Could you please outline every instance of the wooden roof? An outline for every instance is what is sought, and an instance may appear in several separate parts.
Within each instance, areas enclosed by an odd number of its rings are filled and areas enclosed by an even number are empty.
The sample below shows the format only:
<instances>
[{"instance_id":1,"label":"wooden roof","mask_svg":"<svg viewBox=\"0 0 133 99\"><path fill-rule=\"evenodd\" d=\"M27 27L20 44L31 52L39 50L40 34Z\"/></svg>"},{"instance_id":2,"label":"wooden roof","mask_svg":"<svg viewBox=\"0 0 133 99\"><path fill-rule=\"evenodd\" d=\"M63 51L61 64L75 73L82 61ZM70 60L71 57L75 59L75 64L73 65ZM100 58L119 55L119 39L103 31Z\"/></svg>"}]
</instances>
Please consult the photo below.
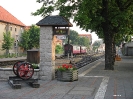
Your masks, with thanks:
<instances>
[{"instance_id":1,"label":"wooden roof","mask_svg":"<svg viewBox=\"0 0 133 99\"><path fill-rule=\"evenodd\" d=\"M57 15L55 16L47 16L38 22L36 25L41 26L53 26L66 27L72 27L73 26L68 20L61 16Z\"/></svg>"}]
</instances>

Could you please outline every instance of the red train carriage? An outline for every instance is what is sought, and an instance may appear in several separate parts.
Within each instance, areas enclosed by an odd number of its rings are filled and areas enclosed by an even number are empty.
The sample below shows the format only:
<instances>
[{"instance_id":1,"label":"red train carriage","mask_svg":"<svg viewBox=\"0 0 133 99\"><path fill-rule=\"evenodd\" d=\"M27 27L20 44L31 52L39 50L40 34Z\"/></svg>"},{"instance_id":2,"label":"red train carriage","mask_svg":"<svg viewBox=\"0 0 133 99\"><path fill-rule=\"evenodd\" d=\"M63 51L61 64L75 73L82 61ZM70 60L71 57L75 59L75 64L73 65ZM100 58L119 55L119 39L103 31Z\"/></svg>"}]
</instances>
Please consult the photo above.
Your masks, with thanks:
<instances>
[{"instance_id":1,"label":"red train carriage","mask_svg":"<svg viewBox=\"0 0 133 99\"><path fill-rule=\"evenodd\" d=\"M80 53L83 54L87 54L87 47L84 46L80 46Z\"/></svg>"},{"instance_id":2,"label":"red train carriage","mask_svg":"<svg viewBox=\"0 0 133 99\"><path fill-rule=\"evenodd\" d=\"M64 55L67 56L69 52L69 55L75 55L86 54L87 52L87 47L83 46L73 45L69 44L65 44L64 47Z\"/></svg>"},{"instance_id":3,"label":"red train carriage","mask_svg":"<svg viewBox=\"0 0 133 99\"><path fill-rule=\"evenodd\" d=\"M77 55L81 53L80 48L80 46L74 45L73 46L72 54L75 55Z\"/></svg>"}]
</instances>

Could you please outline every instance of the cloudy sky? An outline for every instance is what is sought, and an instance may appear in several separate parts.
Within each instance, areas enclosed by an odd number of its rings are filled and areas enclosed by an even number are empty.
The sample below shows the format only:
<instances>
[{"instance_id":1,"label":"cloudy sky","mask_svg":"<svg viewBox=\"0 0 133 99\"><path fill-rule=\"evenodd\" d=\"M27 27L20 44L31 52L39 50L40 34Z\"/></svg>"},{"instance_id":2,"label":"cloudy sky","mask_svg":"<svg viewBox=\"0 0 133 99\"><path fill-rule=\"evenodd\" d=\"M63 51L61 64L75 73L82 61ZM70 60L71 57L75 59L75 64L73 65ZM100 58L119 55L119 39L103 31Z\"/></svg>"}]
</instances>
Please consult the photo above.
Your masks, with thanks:
<instances>
[{"instance_id":1,"label":"cloudy sky","mask_svg":"<svg viewBox=\"0 0 133 99\"><path fill-rule=\"evenodd\" d=\"M43 18L40 16L33 16L32 17L31 12L34 12L41 7L42 4L37 3L36 0L0 0L0 6L2 6L4 8L18 19L23 23L28 26L33 25L31 24L35 24ZM77 31L78 33L87 34L90 32L86 32L82 30L73 23L70 21L73 25L73 27L69 29L71 29ZM98 39L97 35L95 33L91 33L92 35L92 37L93 41ZM54 13L55 15L57 14L55 13Z\"/></svg>"}]
</instances>

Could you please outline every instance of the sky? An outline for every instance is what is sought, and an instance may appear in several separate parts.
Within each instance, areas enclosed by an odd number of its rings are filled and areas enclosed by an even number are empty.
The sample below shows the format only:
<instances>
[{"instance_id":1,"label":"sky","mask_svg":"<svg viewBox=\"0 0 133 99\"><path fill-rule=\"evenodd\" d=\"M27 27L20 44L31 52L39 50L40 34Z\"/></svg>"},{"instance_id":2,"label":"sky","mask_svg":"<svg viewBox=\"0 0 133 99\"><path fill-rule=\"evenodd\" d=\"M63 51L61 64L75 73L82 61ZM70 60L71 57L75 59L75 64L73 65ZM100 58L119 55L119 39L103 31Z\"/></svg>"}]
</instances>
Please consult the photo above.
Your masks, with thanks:
<instances>
[{"instance_id":1,"label":"sky","mask_svg":"<svg viewBox=\"0 0 133 99\"><path fill-rule=\"evenodd\" d=\"M35 24L41 20L43 18L40 16L33 16L32 17L31 12L34 12L41 7L42 4L36 2L36 0L0 0L0 6L1 6L9 12L23 23L27 26L29 26L33 24ZM74 26L69 28L76 31L80 34L89 34L90 32L87 32L81 29L74 23L70 20L70 21L73 25ZM98 39L98 37L94 32L92 33L91 33L93 42ZM54 13L54 15L57 15L57 13Z\"/></svg>"}]
</instances>

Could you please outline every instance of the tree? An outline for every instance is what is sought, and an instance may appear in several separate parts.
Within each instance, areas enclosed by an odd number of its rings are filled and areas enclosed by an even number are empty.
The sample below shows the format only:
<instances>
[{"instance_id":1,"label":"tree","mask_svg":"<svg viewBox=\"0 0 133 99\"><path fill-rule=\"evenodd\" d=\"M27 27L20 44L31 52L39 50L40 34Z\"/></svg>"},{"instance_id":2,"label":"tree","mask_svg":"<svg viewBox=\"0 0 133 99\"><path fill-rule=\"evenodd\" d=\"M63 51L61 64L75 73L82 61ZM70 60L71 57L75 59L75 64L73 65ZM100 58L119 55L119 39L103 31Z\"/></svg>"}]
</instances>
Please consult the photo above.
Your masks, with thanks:
<instances>
[{"instance_id":1,"label":"tree","mask_svg":"<svg viewBox=\"0 0 133 99\"><path fill-rule=\"evenodd\" d=\"M102 41L98 40L96 41L92 44L94 52L96 49L98 52L98 49L102 43Z\"/></svg>"},{"instance_id":2,"label":"tree","mask_svg":"<svg viewBox=\"0 0 133 99\"><path fill-rule=\"evenodd\" d=\"M56 45L55 52L57 54L62 53L63 52L63 48L59 45Z\"/></svg>"},{"instance_id":3,"label":"tree","mask_svg":"<svg viewBox=\"0 0 133 99\"><path fill-rule=\"evenodd\" d=\"M78 45L78 42L79 36L77 32L73 30L70 30L69 39L71 42L69 43L76 45Z\"/></svg>"},{"instance_id":4,"label":"tree","mask_svg":"<svg viewBox=\"0 0 133 99\"><path fill-rule=\"evenodd\" d=\"M29 49L35 48L39 48L39 39L40 35L39 37L40 33L40 28L34 25L32 25L29 30L25 30L22 34L20 38L21 38L18 44L19 44L20 47L24 49L24 51L28 50Z\"/></svg>"},{"instance_id":5,"label":"tree","mask_svg":"<svg viewBox=\"0 0 133 99\"><path fill-rule=\"evenodd\" d=\"M88 38L84 37L79 37L78 42L79 45L85 46L89 48L89 46L90 42Z\"/></svg>"},{"instance_id":6,"label":"tree","mask_svg":"<svg viewBox=\"0 0 133 99\"><path fill-rule=\"evenodd\" d=\"M78 32L74 31L75 30L70 30L70 33L67 37L67 39L64 40L65 43L68 44L68 39L68 37L70 42L69 43L71 44L78 45L78 39L79 37Z\"/></svg>"},{"instance_id":7,"label":"tree","mask_svg":"<svg viewBox=\"0 0 133 99\"><path fill-rule=\"evenodd\" d=\"M85 46L89 48L89 46L90 42L88 38L84 37L79 37L78 32L74 31L75 30L70 30L69 38L70 42L70 44L76 45L80 45ZM66 39L65 41L67 43L68 43Z\"/></svg>"},{"instance_id":8,"label":"tree","mask_svg":"<svg viewBox=\"0 0 133 99\"><path fill-rule=\"evenodd\" d=\"M114 65L113 67L114 59L113 55L114 57L115 35L117 34L121 34L125 35L132 34L133 28L133 19L132 15L133 11L132 12L133 5L133 1L131 0L38 0L36 1L40 3L42 2L43 4L41 8L39 9L34 13L31 14L36 15L40 15L44 16L49 15L54 11L59 10L59 14L67 18L73 18L77 25L81 26L79 27L87 31L90 29L93 33L93 30L98 36L102 36L105 43L105 70L114 70Z\"/></svg>"},{"instance_id":9,"label":"tree","mask_svg":"<svg viewBox=\"0 0 133 99\"><path fill-rule=\"evenodd\" d=\"M69 40L70 38L71 42L69 43L76 45L78 45L78 41L79 37L78 32L74 31L75 30L70 30Z\"/></svg>"},{"instance_id":10,"label":"tree","mask_svg":"<svg viewBox=\"0 0 133 99\"><path fill-rule=\"evenodd\" d=\"M96 41L91 45L94 46L100 47L101 43L98 39L97 41Z\"/></svg>"},{"instance_id":11,"label":"tree","mask_svg":"<svg viewBox=\"0 0 133 99\"><path fill-rule=\"evenodd\" d=\"M20 40L18 43L19 46L24 49L24 52L28 50L29 48L28 42L30 41L29 36L30 35L29 32L25 30L21 35Z\"/></svg>"},{"instance_id":12,"label":"tree","mask_svg":"<svg viewBox=\"0 0 133 99\"><path fill-rule=\"evenodd\" d=\"M24 52L29 49L35 48L39 48L39 42L40 32L40 28L34 25L32 25L29 30L25 30L22 34L20 38L21 38L19 42L18 43L19 46L24 49Z\"/></svg>"},{"instance_id":13,"label":"tree","mask_svg":"<svg viewBox=\"0 0 133 99\"><path fill-rule=\"evenodd\" d=\"M9 48L10 50L12 46L14 41L14 38L11 37L11 33L9 32L5 32L7 33L3 33L3 37L4 39L2 45L2 50L6 50L6 54L10 53L9 52Z\"/></svg>"},{"instance_id":14,"label":"tree","mask_svg":"<svg viewBox=\"0 0 133 99\"><path fill-rule=\"evenodd\" d=\"M28 31L29 33L29 40L28 45L29 47L27 48L31 49L35 47L35 48L39 48L39 44L40 34L40 28L38 26L32 25Z\"/></svg>"}]
</instances>

